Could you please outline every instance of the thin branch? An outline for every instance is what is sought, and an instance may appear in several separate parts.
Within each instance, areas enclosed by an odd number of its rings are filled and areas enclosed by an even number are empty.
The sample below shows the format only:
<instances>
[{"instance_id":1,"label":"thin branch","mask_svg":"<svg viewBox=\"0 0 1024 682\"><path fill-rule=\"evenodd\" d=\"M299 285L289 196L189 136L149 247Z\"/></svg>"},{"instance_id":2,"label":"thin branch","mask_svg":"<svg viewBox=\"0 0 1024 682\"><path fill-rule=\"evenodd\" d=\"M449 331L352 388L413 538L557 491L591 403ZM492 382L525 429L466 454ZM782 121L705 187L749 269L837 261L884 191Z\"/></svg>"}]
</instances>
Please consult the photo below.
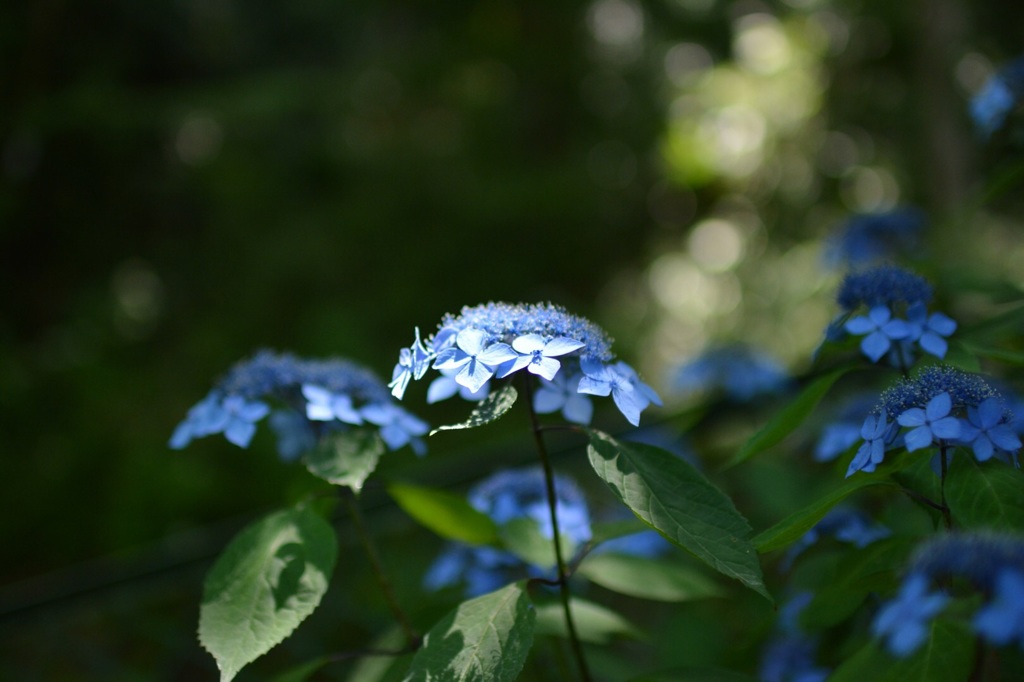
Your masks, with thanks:
<instances>
[{"instance_id":1,"label":"thin branch","mask_svg":"<svg viewBox=\"0 0 1024 682\"><path fill-rule=\"evenodd\" d=\"M569 573L563 555L557 513L557 496L553 471L547 449L542 436L542 427L533 408L531 377L527 374L524 378L527 408L530 416L534 438L544 471L549 512L551 522L561 600L571 646L584 682L590 682L591 678L571 610L568 580Z\"/></svg>"},{"instance_id":2,"label":"thin branch","mask_svg":"<svg viewBox=\"0 0 1024 682\"><path fill-rule=\"evenodd\" d=\"M404 611L399 604L391 584L385 573L378 553L368 532L354 493L346 487L341 494L346 503L353 521L354 528L357 536L366 553L371 565L372 570L388 606L405 635L408 649L415 650L421 645L422 639L413 628Z\"/></svg>"}]
</instances>

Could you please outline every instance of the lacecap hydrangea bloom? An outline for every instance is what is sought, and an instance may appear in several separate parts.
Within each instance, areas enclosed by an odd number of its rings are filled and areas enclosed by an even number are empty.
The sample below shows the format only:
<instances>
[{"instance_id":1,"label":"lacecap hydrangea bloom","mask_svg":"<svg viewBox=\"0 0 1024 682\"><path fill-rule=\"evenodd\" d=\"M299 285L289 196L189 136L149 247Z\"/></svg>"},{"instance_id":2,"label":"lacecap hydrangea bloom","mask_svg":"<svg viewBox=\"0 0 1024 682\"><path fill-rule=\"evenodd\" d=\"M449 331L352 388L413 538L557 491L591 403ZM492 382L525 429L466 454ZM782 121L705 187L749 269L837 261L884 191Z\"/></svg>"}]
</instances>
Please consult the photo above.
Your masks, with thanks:
<instances>
[{"instance_id":1,"label":"lacecap hydrangea bloom","mask_svg":"<svg viewBox=\"0 0 1024 682\"><path fill-rule=\"evenodd\" d=\"M529 564L511 552L495 547L449 543L425 575L424 582L429 589L438 589L463 582L467 596L474 596L494 590L507 583L525 576L554 578L555 554L551 552L551 563L546 565ZM549 510L544 472L539 466L520 469L498 471L471 488L467 500L477 510L487 515L500 527L519 519L525 519L535 524L540 534L550 540L554 536ZM554 481L559 529L565 548L570 555L591 538L590 512L585 498L571 478L556 474Z\"/></svg>"},{"instance_id":2,"label":"lacecap hydrangea bloom","mask_svg":"<svg viewBox=\"0 0 1024 682\"><path fill-rule=\"evenodd\" d=\"M947 338L957 329L957 323L941 312L929 312L927 307L932 297L932 289L926 280L915 274L894 266L879 266L847 275L839 288L837 300L844 311L831 327L829 337L847 334L864 337L860 343L861 352L874 363L887 356L894 366L905 368L913 364L916 347L938 358L944 358L948 348Z\"/></svg>"},{"instance_id":3,"label":"lacecap hydrangea bloom","mask_svg":"<svg viewBox=\"0 0 1024 682\"><path fill-rule=\"evenodd\" d=\"M858 471L872 472L883 461L886 451L903 446L910 452L928 448L950 449L956 447L969 448L980 462L995 457L1015 462L1021 442L1012 425L1015 419L998 392L987 383L983 377L943 365L935 365L923 369L914 377L905 379L883 392L878 405L865 419L860 432L862 442L848 468L847 477Z\"/></svg>"},{"instance_id":4,"label":"lacecap hydrangea bloom","mask_svg":"<svg viewBox=\"0 0 1024 682\"><path fill-rule=\"evenodd\" d=\"M945 534L929 541L916 550L896 597L884 604L874 617L872 632L883 640L886 647L896 657L906 657L918 649L927 638L931 621L945 609L955 596L939 586L966 583L984 598L970 617L970 628L982 639L996 646L1014 644L1024 649L1024 538L1012 535L985 532Z\"/></svg>"},{"instance_id":5,"label":"lacecap hydrangea bloom","mask_svg":"<svg viewBox=\"0 0 1024 682\"><path fill-rule=\"evenodd\" d=\"M386 445L393 450L409 445L419 454L426 452L422 437L428 432L428 425L396 404L384 383L372 372L350 361L339 359L315 360L298 358L292 355L262 351L235 365L202 400L190 409L188 415L176 428L169 442L171 448L180 449L196 438L222 433L231 442L243 448L248 447L260 421L269 415L270 425L277 435L279 452L284 459L294 459L314 447L319 437L329 431L363 425L375 428Z\"/></svg>"},{"instance_id":6,"label":"lacecap hydrangea bloom","mask_svg":"<svg viewBox=\"0 0 1024 682\"><path fill-rule=\"evenodd\" d=\"M844 266L860 267L891 259L910 252L917 244L925 224L925 214L917 208L904 207L886 212L855 215L847 220L842 226L826 243L825 260L831 267Z\"/></svg>"},{"instance_id":7,"label":"lacecap hydrangea bloom","mask_svg":"<svg viewBox=\"0 0 1024 682\"><path fill-rule=\"evenodd\" d=\"M833 538L839 542L861 548L891 535L889 529L882 525L874 522L864 513L851 508L837 507L828 512L821 520L788 550L783 563L785 569L791 567L796 558L809 548L826 538Z\"/></svg>"},{"instance_id":8,"label":"lacecap hydrangea bloom","mask_svg":"<svg viewBox=\"0 0 1024 682\"><path fill-rule=\"evenodd\" d=\"M440 373L428 389L428 400L435 401L459 394L474 401L486 396L492 382L525 371L536 376L541 384L534 394L534 409L541 413L560 411L571 422L588 424L592 413L591 396L610 396L624 416L634 425L638 425L641 412L651 404L662 405L659 397L627 363L614 360L608 336L597 325L551 304L511 304L494 302L462 309L459 315L446 315L432 336L422 340L417 328L413 345L401 350L390 385L393 396L401 400L411 380L419 380L432 368Z\"/></svg>"},{"instance_id":9,"label":"lacecap hydrangea bloom","mask_svg":"<svg viewBox=\"0 0 1024 682\"><path fill-rule=\"evenodd\" d=\"M1010 113L1019 106L1024 95L1024 57L1019 57L1007 64L989 78L979 91L970 100L970 113L976 129L982 137L988 138L1003 128Z\"/></svg>"}]
</instances>

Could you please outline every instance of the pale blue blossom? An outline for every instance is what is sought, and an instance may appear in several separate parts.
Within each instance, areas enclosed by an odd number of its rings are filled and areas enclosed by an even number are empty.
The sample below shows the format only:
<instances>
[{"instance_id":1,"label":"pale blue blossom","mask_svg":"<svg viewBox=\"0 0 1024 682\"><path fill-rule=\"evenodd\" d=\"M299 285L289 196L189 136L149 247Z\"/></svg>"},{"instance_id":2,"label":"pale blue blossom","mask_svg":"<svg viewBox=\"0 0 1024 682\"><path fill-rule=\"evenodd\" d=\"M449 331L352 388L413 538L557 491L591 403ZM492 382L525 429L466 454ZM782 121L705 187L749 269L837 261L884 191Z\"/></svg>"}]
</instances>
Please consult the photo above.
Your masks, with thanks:
<instances>
[{"instance_id":1,"label":"pale blue blossom","mask_svg":"<svg viewBox=\"0 0 1024 682\"><path fill-rule=\"evenodd\" d=\"M1015 642L1019 647L1024 648L1024 573L1014 568L1004 568L997 574L991 599L976 613L972 623L976 632L986 640L1000 646Z\"/></svg>"},{"instance_id":2,"label":"pale blue blossom","mask_svg":"<svg viewBox=\"0 0 1024 682\"><path fill-rule=\"evenodd\" d=\"M564 337L558 337L547 341L541 334L532 333L517 337L512 342L512 347L520 356L504 364L499 375L504 377L525 367L530 373L537 374L550 382L562 365L555 358L583 348L584 344L580 341Z\"/></svg>"},{"instance_id":3,"label":"pale blue blossom","mask_svg":"<svg viewBox=\"0 0 1024 682\"><path fill-rule=\"evenodd\" d=\"M896 598L884 604L874 618L871 628L874 635L883 639L888 650L897 657L904 657L912 653L928 638L930 623L934 616L943 610L950 600L948 596L935 592L931 592L928 577L919 573L913 573L905 579Z\"/></svg>"},{"instance_id":4,"label":"pale blue blossom","mask_svg":"<svg viewBox=\"0 0 1024 682\"><path fill-rule=\"evenodd\" d=\"M848 477L858 471L873 472L884 459L885 450L893 443L898 424L888 422L886 409L882 409L879 413L872 413L867 416L860 430L860 435L863 441L848 468L846 475Z\"/></svg>"},{"instance_id":5,"label":"pale blue blossom","mask_svg":"<svg viewBox=\"0 0 1024 682\"><path fill-rule=\"evenodd\" d=\"M1012 111L1019 106L1024 92L1024 58L1019 57L1008 63L988 79L970 101L970 113L978 133L984 138L988 138L1004 127L1007 119Z\"/></svg>"},{"instance_id":6,"label":"pale blue blossom","mask_svg":"<svg viewBox=\"0 0 1024 682\"><path fill-rule=\"evenodd\" d=\"M488 344L488 335L484 331L476 329L465 329L457 333L454 347L450 347L439 353L433 364L433 369L444 370L458 370L455 379L457 383L475 392L479 391L495 374L497 367L518 357L517 353L507 344L501 342Z\"/></svg>"},{"instance_id":7,"label":"pale blue blossom","mask_svg":"<svg viewBox=\"0 0 1024 682\"><path fill-rule=\"evenodd\" d=\"M560 411L567 421L583 425L588 425L592 419L593 407L591 399L586 395L578 391L579 384L583 376L579 375L568 376L563 372L558 374L551 380L542 380L538 388L533 394L533 409L540 414L546 414Z\"/></svg>"},{"instance_id":8,"label":"pale blue blossom","mask_svg":"<svg viewBox=\"0 0 1024 682\"><path fill-rule=\"evenodd\" d=\"M417 455L423 455L426 451L425 445L420 437L426 435L429 430L429 425L391 402L366 404L360 411L362 418L368 422L379 426L380 437L391 450L395 450L409 444Z\"/></svg>"},{"instance_id":9,"label":"pale blue blossom","mask_svg":"<svg viewBox=\"0 0 1024 682\"><path fill-rule=\"evenodd\" d=\"M961 425L959 420L951 415L952 401L949 393L943 392L929 400L924 408L909 408L896 419L901 426L910 427L912 430L905 434L905 442L908 452L913 451L958 438L961 432Z\"/></svg>"},{"instance_id":10,"label":"pale blue blossom","mask_svg":"<svg viewBox=\"0 0 1024 682\"><path fill-rule=\"evenodd\" d=\"M577 390L581 393L603 396L611 395L616 405L629 422L635 426L639 425L640 414L651 402L650 393L634 384L635 373L624 362L613 365L607 365L585 357L580 363L584 375L580 382Z\"/></svg>"},{"instance_id":11,"label":"pale blue blossom","mask_svg":"<svg viewBox=\"0 0 1024 682\"><path fill-rule=\"evenodd\" d=\"M907 336L906 341L915 342L926 352L941 359L945 357L948 347L947 338L955 332L958 326L956 322L941 312L936 312L929 315L924 303L919 302L908 307L907 314L907 324L910 332Z\"/></svg>"},{"instance_id":12,"label":"pale blue blossom","mask_svg":"<svg viewBox=\"0 0 1024 682\"><path fill-rule=\"evenodd\" d=\"M360 413L354 406L351 396L344 394L336 394L320 387L304 383L301 390L303 395L307 400L306 409L307 418L314 421L330 421L335 419L349 424L358 425L363 421Z\"/></svg>"},{"instance_id":13,"label":"pale blue blossom","mask_svg":"<svg viewBox=\"0 0 1024 682\"><path fill-rule=\"evenodd\" d=\"M1001 400L993 397L985 400L977 406L970 406L967 410L967 421L962 426L960 441L971 446L978 461L988 461L996 452L1015 453L1022 445L1020 438L1010 425L1011 420Z\"/></svg>"},{"instance_id":14,"label":"pale blue blossom","mask_svg":"<svg viewBox=\"0 0 1024 682\"><path fill-rule=\"evenodd\" d=\"M475 392L457 382L455 376L458 370L441 370L440 375L432 381L428 388L426 400L429 405L452 397L457 394L465 400L477 402L483 399L489 395L490 389L489 384L485 383L480 389Z\"/></svg>"},{"instance_id":15,"label":"pale blue blossom","mask_svg":"<svg viewBox=\"0 0 1024 682\"><path fill-rule=\"evenodd\" d=\"M906 321L892 318L892 313L887 306L880 305L871 308L866 316L856 316L848 320L844 326L845 331L856 336L864 336L860 345L861 350L872 362L876 362L890 350L893 342L906 338L911 335L911 330Z\"/></svg>"}]
</instances>

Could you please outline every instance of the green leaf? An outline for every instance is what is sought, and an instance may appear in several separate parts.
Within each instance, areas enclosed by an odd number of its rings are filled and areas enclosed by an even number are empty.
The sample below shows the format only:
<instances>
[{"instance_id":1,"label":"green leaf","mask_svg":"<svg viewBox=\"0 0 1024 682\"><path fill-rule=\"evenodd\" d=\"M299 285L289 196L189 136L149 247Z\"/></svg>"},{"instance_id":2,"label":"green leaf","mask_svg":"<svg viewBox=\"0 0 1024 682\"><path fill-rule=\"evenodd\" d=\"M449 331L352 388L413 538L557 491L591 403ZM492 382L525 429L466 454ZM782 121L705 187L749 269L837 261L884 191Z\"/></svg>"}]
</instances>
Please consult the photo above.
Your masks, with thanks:
<instances>
[{"instance_id":1,"label":"green leaf","mask_svg":"<svg viewBox=\"0 0 1024 682\"><path fill-rule=\"evenodd\" d=\"M524 589L525 581L520 581L488 594L463 602L431 628L424 638L423 645L413 658L406 682L437 680L449 682L495 682L514 680L521 671L533 642L536 614Z\"/></svg>"},{"instance_id":2,"label":"green leaf","mask_svg":"<svg viewBox=\"0 0 1024 682\"><path fill-rule=\"evenodd\" d=\"M987 528L1018 530L1024 526L1024 473L1000 461L979 462L970 454L961 452L956 455L950 464L945 485L946 501L958 525L968 529Z\"/></svg>"},{"instance_id":3,"label":"green leaf","mask_svg":"<svg viewBox=\"0 0 1024 682\"><path fill-rule=\"evenodd\" d=\"M621 537L632 535L641 532L649 531L650 527L635 517L631 517L626 519L604 522L596 522L591 525L591 546L596 547L605 542Z\"/></svg>"},{"instance_id":4,"label":"green leaf","mask_svg":"<svg viewBox=\"0 0 1024 682\"><path fill-rule=\"evenodd\" d=\"M430 432L431 436L441 431L475 428L493 422L505 414L513 405L517 398L517 390L509 383L503 389L484 398L470 414L466 421L457 424L440 426Z\"/></svg>"},{"instance_id":5,"label":"green leaf","mask_svg":"<svg viewBox=\"0 0 1024 682\"><path fill-rule=\"evenodd\" d=\"M861 682L868 680L875 682L962 682L969 679L974 657L974 638L965 625L937 619L932 622L929 638L913 655L903 659L896 658L882 649L878 642L871 642L843 662L829 677L829 682Z\"/></svg>"},{"instance_id":6,"label":"green leaf","mask_svg":"<svg viewBox=\"0 0 1024 682\"><path fill-rule=\"evenodd\" d=\"M385 451L384 444L375 430L362 428L329 434L320 440L316 448L306 455L305 462L308 470L315 475L333 484L349 487L354 493L358 494L366 480L375 470L380 457Z\"/></svg>"},{"instance_id":7,"label":"green leaf","mask_svg":"<svg viewBox=\"0 0 1024 682\"><path fill-rule=\"evenodd\" d=\"M712 580L691 567L667 560L609 553L589 555L580 565L576 572L602 587L623 594L640 598L670 602L679 602L722 595L721 590Z\"/></svg>"},{"instance_id":8,"label":"green leaf","mask_svg":"<svg viewBox=\"0 0 1024 682\"><path fill-rule=\"evenodd\" d=\"M805 421L838 379L853 368L848 367L833 371L816 379L803 389L797 397L772 417L769 422L750 438L741 448L734 457L725 464L724 469L735 466L779 443Z\"/></svg>"},{"instance_id":9,"label":"green leaf","mask_svg":"<svg viewBox=\"0 0 1024 682\"><path fill-rule=\"evenodd\" d=\"M590 440L588 454L591 465L617 496L638 517L674 543L685 549L721 573L739 580L770 600L770 596L764 585L762 571L757 554L749 540L751 529L745 518L738 512L729 498L686 461L660 448L638 443L622 443L597 430L587 430Z\"/></svg>"},{"instance_id":10,"label":"green leaf","mask_svg":"<svg viewBox=\"0 0 1024 682\"><path fill-rule=\"evenodd\" d=\"M636 627L619 614L601 605L573 596L570 600L570 607L578 637L582 641L604 645L617 636L640 638L642 634ZM568 637L563 608L561 602L551 602L537 605L537 634L561 637Z\"/></svg>"},{"instance_id":11,"label":"green leaf","mask_svg":"<svg viewBox=\"0 0 1024 682\"><path fill-rule=\"evenodd\" d=\"M1024 353L1001 349L984 347L971 343L961 343L960 345L968 352L975 356L996 360L1011 365L1018 367L1024 366Z\"/></svg>"},{"instance_id":12,"label":"green leaf","mask_svg":"<svg viewBox=\"0 0 1024 682\"><path fill-rule=\"evenodd\" d=\"M867 473L860 472L848 479L842 485L806 507L796 512L754 537L752 541L758 552L763 553L782 548L796 541L822 519L833 507L853 493L865 487L879 485L896 485L884 474L879 472Z\"/></svg>"},{"instance_id":13,"label":"green leaf","mask_svg":"<svg viewBox=\"0 0 1024 682\"><path fill-rule=\"evenodd\" d=\"M200 612L199 641L217 660L222 682L231 681L242 667L268 651L289 635L316 608L325 592L336 561L337 544L333 529L310 509L302 507L276 512L247 527L231 541L207 575Z\"/></svg>"},{"instance_id":14,"label":"green leaf","mask_svg":"<svg viewBox=\"0 0 1024 682\"><path fill-rule=\"evenodd\" d=\"M401 483L392 483L386 487L389 493L403 510L419 523L444 538L478 545L495 543L498 539L498 529L491 518L472 507L463 497L441 490Z\"/></svg>"},{"instance_id":15,"label":"green leaf","mask_svg":"<svg viewBox=\"0 0 1024 682\"><path fill-rule=\"evenodd\" d=\"M845 620L864 604L867 597L872 593L885 593L892 592L906 566L906 558L917 542L917 538L902 536L879 540L863 548L851 548L842 554L835 570L822 575L821 583L812 600L800 614L800 622L807 631L819 631L836 625Z\"/></svg>"}]
</instances>

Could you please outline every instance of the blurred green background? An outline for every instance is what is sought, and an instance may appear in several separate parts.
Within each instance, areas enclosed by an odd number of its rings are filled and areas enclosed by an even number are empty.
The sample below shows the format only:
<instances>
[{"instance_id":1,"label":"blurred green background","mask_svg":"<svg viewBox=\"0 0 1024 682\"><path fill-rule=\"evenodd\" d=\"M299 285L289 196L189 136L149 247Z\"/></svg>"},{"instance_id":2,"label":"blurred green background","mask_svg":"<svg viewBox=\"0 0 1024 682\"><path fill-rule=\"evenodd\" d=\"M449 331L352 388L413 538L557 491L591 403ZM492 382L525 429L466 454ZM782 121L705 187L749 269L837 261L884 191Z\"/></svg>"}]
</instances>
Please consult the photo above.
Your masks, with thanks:
<instances>
[{"instance_id":1,"label":"blurred green background","mask_svg":"<svg viewBox=\"0 0 1024 682\"><path fill-rule=\"evenodd\" d=\"M1021 51L1024 12L1009 2L852 0L598 0L588 3L483 1L446 3L198 0L72 3L40 0L0 8L0 227L4 312L0 320L0 410L3 440L4 557L0 577L0 672L5 679L192 679L214 673L193 635L202 575L210 559L244 522L315 487L300 467L279 463L265 433L245 452L216 437L174 453L165 444L175 425L229 365L262 347L357 359L385 377L416 326L431 332L443 313L489 300L558 302L608 328L620 353L665 392L665 372L715 339L743 339L769 351L798 373L835 310L830 295L838 276L822 265L822 239L851 214L917 204L930 214L929 273L939 278L961 265L1020 287L1019 257L1024 256L1013 197L966 213L983 176L1007 161L971 135L965 102L996 66ZM371 640L388 622L380 602L332 587L333 611L317 613L303 642L279 656L286 661ZM397 557L422 535L371 489L367 499L410 599L436 543L416 548L417 562ZM395 468L420 466L433 484L460 485L492 467L463 450L418 463L407 452L395 456Z\"/></svg>"}]
</instances>

